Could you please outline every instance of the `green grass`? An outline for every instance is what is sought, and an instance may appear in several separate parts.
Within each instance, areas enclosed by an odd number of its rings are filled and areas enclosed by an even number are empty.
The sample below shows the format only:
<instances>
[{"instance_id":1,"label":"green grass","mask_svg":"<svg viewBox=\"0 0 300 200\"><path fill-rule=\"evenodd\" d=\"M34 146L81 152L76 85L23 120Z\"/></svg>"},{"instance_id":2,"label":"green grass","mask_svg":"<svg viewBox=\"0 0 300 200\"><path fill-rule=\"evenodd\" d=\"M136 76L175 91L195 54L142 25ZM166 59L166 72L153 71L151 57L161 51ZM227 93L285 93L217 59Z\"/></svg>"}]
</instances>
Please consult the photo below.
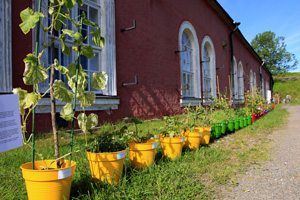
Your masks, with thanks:
<instances>
[{"instance_id":1,"label":"green grass","mask_svg":"<svg viewBox=\"0 0 300 200\"><path fill-rule=\"evenodd\" d=\"M126 157L124 166L123 177L118 185L114 185L95 183L92 181L89 169L89 165L84 151L75 154L73 158L77 163L76 168L76 172L73 178L71 194L71 199L84 199L88 200L93 199L207 199L222 198L220 195L220 186L234 186L238 184L236 180L236 175L245 172L248 167L256 163L270 159L270 141L269 136L273 130L281 126L285 121L287 115L287 111L277 106L274 112L270 113L253 124L243 129L214 141L209 145L203 146L198 150L192 151L185 149L181 157L172 161L164 159L163 160L160 145L157 149L156 160L155 164L146 170L137 170L131 169L128 157ZM0 167L0 193L1 199L27 199L26 192L25 183L22 177L20 166L25 163L30 161L30 148L22 147L1 154ZM54 151L52 147L53 142L50 134L39 136L37 143L37 150L46 158L53 158ZM139 129L146 129L153 132L154 134L158 134L159 128L165 124L160 120L150 120L144 122ZM67 153L69 149L69 134L61 131L61 154ZM79 134L75 136L75 148L83 148L84 144L84 137ZM107 124L101 128L101 131L108 131L112 129L111 125ZM91 141L96 134L88 137Z\"/></svg>"},{"instance_id":2,"label":"green grass","mask_svg":"<svg viewBox=\"0 0 300 200\"><path fill-rule=\"evenodd\" d=\"M289 78L296 77L300 77L300 72L288 72L286 73L285 73L274 75L274 79L279 78Z\"/></svg>"},{"instance_id":3,"label":"green grass","mask_svg":"<svg viewBox=\"0 0 300 200\"><path fill-rule=\"evenodd\" d=\"M292 97L292 102L290 103L296 104L300 104L300 79L296 80L290 80L282 81L276 80L274 85L273 88L273 93L279 93L281 97L281 99L285 98L286 95L291 95Z\"/></svg>"}]
</instances>

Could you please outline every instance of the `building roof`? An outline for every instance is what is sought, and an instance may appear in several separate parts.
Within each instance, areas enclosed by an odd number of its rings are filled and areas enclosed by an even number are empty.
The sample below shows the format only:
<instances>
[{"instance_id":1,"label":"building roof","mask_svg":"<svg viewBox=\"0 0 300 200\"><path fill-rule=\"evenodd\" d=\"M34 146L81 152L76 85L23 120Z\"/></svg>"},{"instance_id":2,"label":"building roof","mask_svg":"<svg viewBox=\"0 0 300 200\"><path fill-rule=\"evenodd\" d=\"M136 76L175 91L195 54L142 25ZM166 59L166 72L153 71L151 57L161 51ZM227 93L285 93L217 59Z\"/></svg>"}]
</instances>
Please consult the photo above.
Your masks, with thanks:
<instances>
[{"instance_id":1,"label":"building roof","mask_svg":"<svg viewBox=\"0 0 300 200\"><path fill-rule=\"evenodd\" d=\"M232 30L237 26L233 23L235 22L230 16L224 9L217 1L218 0L206 0L211 6L220 16L228 25ZM240 40L250 51L259 61L261 63L263 63L263 61L259 55L257 54L253 48L245 38L239 29L238 28L235 32L237 36ZM272 80L272 74L268 69L265 64L263 64L263 68L270 74Z\"/></svg>"}]
</instances>

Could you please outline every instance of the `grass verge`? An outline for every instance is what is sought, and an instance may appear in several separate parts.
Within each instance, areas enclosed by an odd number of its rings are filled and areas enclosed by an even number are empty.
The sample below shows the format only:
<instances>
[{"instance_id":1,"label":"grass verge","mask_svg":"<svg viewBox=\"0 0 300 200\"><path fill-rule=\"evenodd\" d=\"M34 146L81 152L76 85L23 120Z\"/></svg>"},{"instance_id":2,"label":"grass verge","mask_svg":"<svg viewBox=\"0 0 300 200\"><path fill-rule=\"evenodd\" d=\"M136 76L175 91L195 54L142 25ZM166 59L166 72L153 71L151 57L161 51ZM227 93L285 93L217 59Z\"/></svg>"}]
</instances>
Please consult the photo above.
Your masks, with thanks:
<instances>
[{"instance_id":1,"label":"grass verge","mask_svg":"<svg viewBox=\"0 0 300 200\"><path fill-rule=\"evenodd\" d=\"M73 156L73 160L77 161L76 172L73 178L71 196L72 199L179 199L212 199L221 197L219 186L238 184L235 180L237 174L243 173L252 165L258 162L266 161L270 159L270 134L284 123L287 115L287 110L276 107L275 111L270 113L253 124L232 134L228 134L206 146L201 146L199 150L191 151L185 149L181 157L172 161L163 159L162 156L160 146L158 146L155 164L146 170L132 170L127 156L123 173L123 177L118 185L114 185L95 183L91 180L88 162L84 151L79 152ZM30 149L22 147L1 154L0 167L0 195L2 199L27 199L25 184L21 173L20 166L25 163L30 161ZM36 145L38 150L42 155L46 159L52 158L54 153L51 135L47 134L39 137ZM61 155L69 151L69 134L64 132L60 132L61 144ZM149 130L156 133L164 123L158 119L154 121L147 121L142 124ZM75 135L75 147L79 149L83 147L85 143L83 135ZM109 130L109 124L102 128Z\"/></svg>"}]
</instances>

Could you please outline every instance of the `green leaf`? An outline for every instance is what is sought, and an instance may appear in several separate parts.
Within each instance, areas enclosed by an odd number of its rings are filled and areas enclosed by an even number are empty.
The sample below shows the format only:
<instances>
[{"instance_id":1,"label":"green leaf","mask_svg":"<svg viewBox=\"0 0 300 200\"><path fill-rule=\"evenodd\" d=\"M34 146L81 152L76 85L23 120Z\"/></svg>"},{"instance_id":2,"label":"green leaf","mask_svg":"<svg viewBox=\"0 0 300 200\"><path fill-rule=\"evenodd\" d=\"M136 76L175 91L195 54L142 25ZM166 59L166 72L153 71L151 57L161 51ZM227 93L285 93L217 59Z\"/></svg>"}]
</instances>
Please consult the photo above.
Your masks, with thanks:
<instances>
[{"instance_id":1,"label":"green leaf","mask_svg":"<svg viewBox=\"0 0 300 200\"><path fill-rule=\"evenodd\" d=\"M86 78L81 76L78 76L77 92L78 93L84 93L88 83L87 82ZM75 92L75 88L76 76L74 76L70 78L68 82L68 84L72 90L74 92Z\"/></svg>"},{"instance_id":2,"label":"green leaf","mask_svg":"<svg viewBox=\"0 0 300 200\"><path fill-rule=\"evenodd\" d=\"M82 21L84 24L89 25L94 27L98 27L99 25L93 22L88 19L87 18L85 12L82 12L81 16L82 14Z\"/></svg>"},{"instance_id":3,"label":"green leaf","mask_svg":"<svg viewBox=\"0 0 300 200\"><path fill-rule=\"evenodd\" d=\"M29 72L31 67L37 64L37 60L36 56L32 54L28 54L26 58L23 60L25 64L25 69L23 75L26 76Z\"/></svg>"},{"instance_id":4,"label":"green leaf","mask_svg":"<svg viewBox=\"0 0 300 200\"><path fill-rule=\"evenodd\" d=\"M93 49L91 45L87 46L83 46L82 48L81 55L84 55L85 56L89 59L95 56Z\"/></svg>"},{"instance_id":5,"label":"green leaf","mask_svg":"<svg viewBox=\"0 0 300 200\"><path fill-rule=\"evenodd\" d=\"M71 78L72 77L76 75L76 65L73 63L71 63L71 64L67 66L69 70L69 74ZM89 76L83 69L81 63L79 66L79 76L85 77L89 77Z\"/></svg>"},{"instance_id":6,"label":"green leaf","mask_svg":"<svg viewBox=\"0 0 300 200\"><path fill-rule=\"evenodd\" d=\"M92 113L87 117L85 113L80 113L77 118L78 122L78 124L81 130L85 133L87 133L90 129L95 127L96 125L97 127L98 121L98 116L96 114Z\"/></svg>"},{"instance_id":7,"label":"green leaf","mask_svg":"<svg viewBox=\"0 0 300 200\"><path fill-rule=\"evenodd\" d=\"M60 113L60 117L66 120L67 121L73 121L74 117L74 113L73 110L72 105L71 103L67 103L62 109Z\"/></svg>"},{"instance_id":8,"label":"green leaf","mask_svg":"<svg viewBox=\"0 0 300 200\"><path fill-rule=\"evenodd\" d=\"M39 99L39 98L38 94L37 94L33 92L32 93L28 93L26 96L25 100L26 104L25 103L25 108L29 108L34 105L38 103Z\"/></svg>"},{"instance_id":9,"label":"green leaf","mask_svg":"<svg viewBox=\"0 0 300 200\"><path fill-rule=\"evenodd\" d=\"M87 117L85 113L81 113L77 116L78 124L81 130L85 133L87 133L88 129L87 128Z\"/></svg>"},{"instance_id":10,"label":"green leaf","mask_svg":"<svg viewBox=\"0 0 300 200\"><path fill-rule=\"evenodd\" d=\"M68 9L72 9L76 3L76 1L74 0L63 0L63 1Z\"/></svg>"},{"instance_id":11,"label":"green leaf","mask_svg":"<svg viewBox=\"0 0 300 200\"><path fill-rule=\"evenodd\" d=\"M26 96L28 93L27 91L20 88L14 88L13 91L14 94L18 94L19 104L20 114L23 115L25 114L25 102L26 104L25 100Z\"/></svg>"},{"instance_id":12,"label":"green leaf","mask_svg":"<svg viewBox=\"0 0 300 200\"><path fill-rule=\"evenodd\" d=\"M92 79L93 77L92 83L92 87L99 90L102 90L106 88L107 84L108 77L106 73L101 71L98 74L94 73L93 72Z\"/></svg>"},{"instance_id":13,"label":"green leaf","mask_svg":"<svg viewBox=\"0 0 300 200\"><path fill-rule=\"evenodd\" d=\"M40 65L36 65L38 64L32 62L26 63L25 58L24 61L26 65L24 75L25 76L23 79L24 83L27 85L31 85L39 83L45 81L48 77L48 75L46 69Z\"/></svg>"},{"instance_id":14,"label":"green leaf","mask_svg":"<svg viewBox=\"0 0 300 200\"><path fill-rule=\"evenodd\" d=\"M61 74L65 75L70 72L69 71L66 67L65 67L59 64L57 59L54 60L54 65L55 69L61 73Z\"/></svg>"},{"instance_id":15,"label":"green leaf","mask_svg":"<svg viewBox=\"0 0 300 200\"><path fill-rule=\"evenodd\" d=\"M35 27L37 22L39 21L40 17L44 17L44 15L42 13L38 12L33 13L32 9L30 8L28 8L24 10L20 13L20 15L22 22L19 26L21 26L20 27L24 33L25 34L26 34L32 29Z\"/></svg>"},{"instance_id":16,"label":"green leaf","mask_svg":"<svg viewBox=\"0 0 300 200\"><path fill-rule=\"evenodd\" d=\"M58 31L62 28L63 22L66 18L69 18L67 14L69 13L67 12L63 9L61 7L60 12L60 13L55 12L54 15L55 13L55 19L56 19L54 24L54 28L57 32ZM58 15L57 19L56 16L56 15Z\"/></svg>"},{"instance_id":17,"label":"green leaf","mask_svg":"<svg viewBox=\"0 0 300 200\"><path fill-rule=\"evenodd\" d=\"M74 34L73 35L74 39L74 43L78 46L81 46L83 42L83 37L81 33L77 32Z\"/></svg>"},{"instance_id":18,"label":"green leaf","mask_svg":"<svg viewBox=\"0 0 300 200\"><path fill-rule=\"evenodd\" d=\"M101 31L99 27L96 31L95 33L93 29L91 33L92 37L92 42L97 46L103 48L105 43L105 38L103 37L101 37Z\"/></svg>"},{"instance_id":19,"label":"green leaf","mask_svg":"<svg viewBox=\"0 0 300 200\"><path fill-rule=\"evenodd\" d=\"M82 0L76 0L77 3L81 6L85 5L84 4L84 1Z\"/></svg>"},{"instance_id":20,"label":"green leaf","mask_svg":"<svg viewBox=\"0 0 300 200\"><path fill-rule=\"evenodd\" d=\"M80 94L77 99L81 104L81 106L84 110L87 107L92 105L93 104L94 104L96 98L95 93L90 91L90 92Z\"/></svg>"},{"instance_id":21,"label":"green leaf","mask_svg":"<svg viewBox=\"0 0 300 200\"><path fill-rule=\"evenodd\" d=\"M74 95L73 93L69 91L63 81L59 80L56 80L53 85L54 90L54 94L55 98L56 98L61 101L64 102L71 103L73 99Z\"/></svg>"},{"instance_id":22,"label":"green leaf","mask_svg":"<svg viewBox=\"0 0 300 200\"><path fill-rule=\"evenodd\" d=\"M88 116L87 125L88 129L90 129L96 127L98 124L98 116L96 114L92 113Z\"/></svg>"},{"instance_id":23,"label":"green leaf","mask_svg":"<svg viewBox=\"0 0 300 200\"><path fill-rule=\"evenodd\" d=\"M69 35L67 36L73 37L74 33L74 31L67 29L62 29L62 31L63 33Z\"/></svg>"},{"instance_id":24,"label":"green leaf","mask_svg":"<svg viewBox=\"0 0 300 200\"><path fill-rule=\"evenodd\" d=\"M71 51L69 46L65 45L65 34L62 34L58 37L60 37L61 45L62 53L67 56L71 56Z\"/></svg>"}]
</instances>

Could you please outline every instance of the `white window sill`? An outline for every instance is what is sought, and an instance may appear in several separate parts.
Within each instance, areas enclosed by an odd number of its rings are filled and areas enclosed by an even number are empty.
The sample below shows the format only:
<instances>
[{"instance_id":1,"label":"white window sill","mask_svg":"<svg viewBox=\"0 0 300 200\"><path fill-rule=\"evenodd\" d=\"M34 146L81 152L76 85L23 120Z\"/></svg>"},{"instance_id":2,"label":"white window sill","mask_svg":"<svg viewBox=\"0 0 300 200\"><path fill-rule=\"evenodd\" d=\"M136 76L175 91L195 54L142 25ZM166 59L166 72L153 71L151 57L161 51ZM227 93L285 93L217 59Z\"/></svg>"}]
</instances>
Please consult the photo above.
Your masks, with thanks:
<instances>
[{"instance_id":1,"label":"white window sill","mask_svg":"<svg viewBox=\"0 0 300 200\"><path fill-rule=\"evenodd\" d=\"M89 111L104 110L108 111L111 110L117 110L120 103L120 99L117 97L96 97L95 103L91 106L87 107L85 110ZM36 108L36 113L50 113L51 111L51 109L50 98L48 97L40 100ZM56 100L56 112L60 112L62 108L66 103ZM82 111L81 107L80 106L80 102L77 101L76 104L76 111Z\"/></svg>"},{"instance_id":2,"label":"white window sill","mask_svg":"<svg viewBox=\"0 0 300 200\"><path fill-rule=\"evenodd\" d=\"M203 105L211 105L215 104L215 101L211 100L206 100L204 99L202 103L202 99L200 98L183 98L181 99L180 100L181 107L194 106L198 106L202 104L203 103Z\"/></svg>"},{"instance_id":3,"label":"white window sill","mask_svg":"<svg viewBox=\"0 0 300 200\"><path fill-rule=\"evenodd\" d=\"M202 101L202 99L198 98L181 98L180 101L181 107L193 106L197 106L201 105Z\"/></svg>"}]
</instances>

